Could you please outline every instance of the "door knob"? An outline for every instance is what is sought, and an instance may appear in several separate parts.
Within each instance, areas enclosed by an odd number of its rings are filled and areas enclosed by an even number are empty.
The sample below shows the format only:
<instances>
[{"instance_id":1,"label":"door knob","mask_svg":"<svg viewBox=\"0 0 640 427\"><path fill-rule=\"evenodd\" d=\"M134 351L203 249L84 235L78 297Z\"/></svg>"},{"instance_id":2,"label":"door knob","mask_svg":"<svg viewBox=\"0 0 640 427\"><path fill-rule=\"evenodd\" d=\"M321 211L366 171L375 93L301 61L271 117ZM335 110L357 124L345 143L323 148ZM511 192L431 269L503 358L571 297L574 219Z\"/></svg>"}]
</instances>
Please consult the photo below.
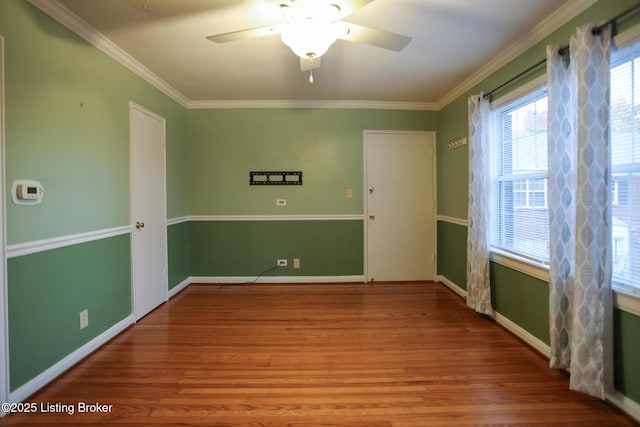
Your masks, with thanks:
<instances>
[{"instance_id":1,"label":"door knob","mask_svg":"<svg viewBox=\"0 0 640 427\"><path fill-rule=\"evenodd\" d=\"M375 188L373 186L369 186L368 189L369 192L372 193L374 192Z\"/></svg>"},{"instance_id":2,"label":"door knob","mask_svg":"<svg viewBox=\"0 0 640 427\"><path fill-rule=\"evenodd\" d=\"M136 229L139 229L144 228L145 225L144 222L137 221L135 225Z\"/></svg>"},{"instance_id":3,"label":"door knob","mask_svg":"<svg viewBox=\"0 0 640 427\"><path fill-rule=\"evenodd\" d=\"M374 220L375 218L375 214L368 214L369 219Z\"/></svg>"}]
</instances>

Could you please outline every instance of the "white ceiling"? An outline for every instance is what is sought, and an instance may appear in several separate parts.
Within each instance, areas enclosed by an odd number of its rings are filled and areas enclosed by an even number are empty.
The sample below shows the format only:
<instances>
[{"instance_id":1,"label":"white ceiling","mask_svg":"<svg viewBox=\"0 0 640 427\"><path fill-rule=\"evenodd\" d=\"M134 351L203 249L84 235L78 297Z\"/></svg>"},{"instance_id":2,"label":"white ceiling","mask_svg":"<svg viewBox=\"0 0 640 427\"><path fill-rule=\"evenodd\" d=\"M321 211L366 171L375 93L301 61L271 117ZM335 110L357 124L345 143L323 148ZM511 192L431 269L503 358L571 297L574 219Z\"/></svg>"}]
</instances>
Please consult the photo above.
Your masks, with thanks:
<instances>
[{"instance_id":1,"label":"white ceiling","mask_svg":"<svg viewBox=\"0 0 640 427\"><path fill-rule=\"evenodd\" d=\"M230 101L355 101L393 103L436 108L476 77L491 72L542 38L593 2L588 0L377 0L357 10L347 17L346 21L413 37L410 43L401 53L338 39L322 58L322 66L314 72L315 84L308 84L308 73L300 73L299 60L277 35L219 44L206 40L206 36L283 22L277 7L262 0L60 0L56 3L46 0L48 9L53 4L57 14L71 12L99 33L91 36L97 39L105 37L149 70L190 103ZM42 9L44 0L30 0Z\"/></svg>"}]
</instances>

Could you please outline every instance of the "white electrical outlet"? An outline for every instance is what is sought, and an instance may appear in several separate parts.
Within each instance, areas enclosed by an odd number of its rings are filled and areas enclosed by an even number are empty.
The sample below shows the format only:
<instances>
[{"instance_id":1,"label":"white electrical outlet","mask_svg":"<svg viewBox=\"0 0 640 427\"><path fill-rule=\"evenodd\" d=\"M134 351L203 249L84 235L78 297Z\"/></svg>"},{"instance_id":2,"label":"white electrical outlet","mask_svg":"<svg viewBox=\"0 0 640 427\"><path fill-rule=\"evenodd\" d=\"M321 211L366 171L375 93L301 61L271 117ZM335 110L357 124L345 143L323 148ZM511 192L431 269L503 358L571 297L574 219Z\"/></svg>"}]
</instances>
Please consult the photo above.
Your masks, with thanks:
<instances>
[{"instance_id":1,"label":"white electrical outlet","mask_svg":"<svg viewBox=\"0 0 640 427\"><path fill-rule=\"evenodd\" d=\"M277 262L277 266L280 267L287 267L288 265L287 259L278 259Z\"/></svg>"},{"instance_id":2,"label":"white electrical outlet","mask_svg":"<svg viewBox=\"0 0 640 427\"><path fill-rule=\"evenodd\" d=\"M80 325L80 329L84 329L84 328L88 327L89 323L88 313L88 309L85 309L79 313Z\"/></svg>"},{"instance_id":3,"label":"white electrical outlet","mask_svg":"<svg viewBox=\"0 0 640 427\"><path fill-rule=\"evenodd\" d=\"M293 261L293 268L295 269L299 269L300 267L300 259L298 258L294 258Z\"/></svg>"}]
</instances>

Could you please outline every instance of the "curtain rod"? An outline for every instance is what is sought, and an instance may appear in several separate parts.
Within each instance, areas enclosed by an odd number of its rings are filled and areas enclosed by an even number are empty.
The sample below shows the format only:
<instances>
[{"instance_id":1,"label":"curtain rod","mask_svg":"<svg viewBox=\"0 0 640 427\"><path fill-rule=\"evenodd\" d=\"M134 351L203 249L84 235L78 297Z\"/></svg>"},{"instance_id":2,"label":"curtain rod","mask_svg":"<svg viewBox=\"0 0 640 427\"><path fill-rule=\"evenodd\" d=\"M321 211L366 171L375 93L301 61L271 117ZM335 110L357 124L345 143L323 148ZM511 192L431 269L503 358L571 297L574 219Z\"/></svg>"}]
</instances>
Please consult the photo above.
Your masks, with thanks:
<instances>
[{"instance_id":1,"label":"curtain rod","mask_svg":"<svg viewBox=\"0 0 640 427\"><path fill-rule=\"evenodd\" d=\"M529 67L512 78L501 84L482 96L486 99L490 99L493 94L501 89L522 78L541 66L546 64L546 58Z\"/></svg>"},{"instance_id":2,"label":"curtain rod","mask_svg":"<svg viewBox=\"0 0 640 427\"><path fill-rule=\"evenodd\" d=\"M529 67L512 78L501 84L482 96L486 99L490 99L493 94L501 89L522 78L546 63L546 58ZM620 20L630 14L640 9L640 1L633 6L629 8L600 25L593 28L593 34L600 34L603 29L610 25L615 25ZM567 50L569 46L563 46L559 48L560 55Z\"/></svg>"},{"instance_id":3,"label":"curtain rod","mask_svg":"<svg viewBox=\"0 0 640 427\"><path fill-rule=\"evenodd\" d=\"M598 34L605 28L610 25L615 25L618 21L627 16L640 9L640 1L633 6L629 8L602 24L594 28L593 31L594 34Z\"/></svg>"}]
</instances>

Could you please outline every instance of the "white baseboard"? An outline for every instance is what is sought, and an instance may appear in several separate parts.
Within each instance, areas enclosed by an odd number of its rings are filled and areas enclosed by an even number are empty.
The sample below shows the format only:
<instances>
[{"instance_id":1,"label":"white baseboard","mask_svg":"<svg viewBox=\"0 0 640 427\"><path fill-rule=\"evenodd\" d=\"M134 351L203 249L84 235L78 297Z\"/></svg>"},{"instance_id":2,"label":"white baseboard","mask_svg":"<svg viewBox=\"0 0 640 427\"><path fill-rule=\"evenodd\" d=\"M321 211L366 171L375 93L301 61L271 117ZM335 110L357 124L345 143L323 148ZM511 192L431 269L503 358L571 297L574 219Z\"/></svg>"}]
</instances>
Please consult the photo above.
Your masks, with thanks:
<instances>
[{"instance_id":1,"label":"white baseboard","mask_svg":"<svg viewBox=\"0 0 640 427\"><path fill-rule=\"evenodd\" d=\"M614 393L608 393L605 398L611 403L617 407L636 420L640 422L640 404L632 400L623 394L617 391L612 392Z\"/></svg>"},{"instance_id":2,"label":"white baseboard","mask_svg":"<svg viewBox=\"0 0 640 427\"><path fill-rule=\"evenodd\" d=\"M546 344L512 321L499 313L495 311L495 321L509 331L521 339L547 358L550 358L550 347ZM617 390L613 393L607 394L606 399L620 409L636 420L640 422L640 404L629 398ZM442 275L436 277L437 281L442 283L460 296L466 299L466 291Z\"/></svg>"},{"instance_id":3,"label":"white baseboard","mask_svg":"<svg viewBox=\"0 0 640 427\"><path fill-rule=\"evenodd\" d=\"M198 283L202 284L206 283L219 284L264 283L350 283L354 282L365 283L364 275L349 275L347 276L262 276L257 281L255 276L244 277L242 276L198 276L190 278L191 283Z\"/></svg>"},{"instance_id":4,"label":"white baseboard","mask_svg":"<svg viewBox=\"0 0 640 427\"><path fill-rule=\"evenodd\" d=\"M134 315L130 315L117 323L107 330L90 341L71 353L49 368L9 394L9 401L12 403L20 402L32 395L50 382L103 345L134 323Z\"/></svg>"},{"instance_id":5,"label":"white baseboard","mask_svg":"<svg viewBox=\"0 0 640 427\"><path fill-rule=\"evenodd\" d=\"M442 283L454 292L464 299L466 299L467 294L466 290L460 287L456 284L445 277L441 275L437 275L435 280L441 283Z\"/></svg>"},{"instance_id":6,"label":"white baseboard","mask_svg":"<svg viewBox=\"0 0 640 427\"><path fill-rule=\"evenodd\" d=\"M187 278L177 285L170 289L168 293L168 297L169 299L173 297L184 289L189 285L191 284L191 278Z\"/></svg>"},{"instance_id":7,"label":"white baseboard","mask_svg":"<svg viewBox=\"0 0 640 427\"><path fill-rule=\"evenodd\" d=\"M545 343L506 317L495 311L494 310L496 322L515 335L547 358L550 358L550 347Z\"/></svg>"},{"instance_id":8,"label":"white baseboard","mask_svg":"<svg viewBox=\"0 0 640 427\"><path fill-rule=\"evenodd\" d=\"M257 221L343 221L364 220L364 214L337 214L335 215L191 215L187 217L187 220L191 222L211 222L230 221L234 222L241 221L248 221L252 222Z\"/></svg>"},{"instance_id":9,"label":"white baseboard","mask_svg":"<svg viewBox=\"0 0 640 427\"><path fill-rule=\"evenodd\" d=\"M24 400L48 384L60 375L103 345L134 323L134 316L130 315L61 360L40 374L9 394L9 402L16 403ZM261 277L258 283L331 283L364 282L364 276L356 275L354 276L279 276ZM551 355L549 346L509 319L496 312L495 320L499 324L520 338L547 358ZM252 277L189 277L169 291L169 297L172 297L192 283L247 283L256 279ZM606 399L636 420L640 422L640 404L636 402L616 390L613 394L607 394ZM461 297L466 298L466 291L445 277L439 275L435 278Z\"/></svg>"},{"instance_id":10,"label":"white baseboard","mask_svg":"<svg viewBox=\"0 0 640 427\"><path fill-rule=\"evenodd\" d=\"M494 310L494 318L496 322L515 335L546 357L550 358L550 350L549 346L530 333L525 329L521 327L506 317ZM443 276L437 276L437 280L442 283L454 292L463 298L466 298L467 292L459 286L445 277Z\"/></svg>"}]
</instances>

